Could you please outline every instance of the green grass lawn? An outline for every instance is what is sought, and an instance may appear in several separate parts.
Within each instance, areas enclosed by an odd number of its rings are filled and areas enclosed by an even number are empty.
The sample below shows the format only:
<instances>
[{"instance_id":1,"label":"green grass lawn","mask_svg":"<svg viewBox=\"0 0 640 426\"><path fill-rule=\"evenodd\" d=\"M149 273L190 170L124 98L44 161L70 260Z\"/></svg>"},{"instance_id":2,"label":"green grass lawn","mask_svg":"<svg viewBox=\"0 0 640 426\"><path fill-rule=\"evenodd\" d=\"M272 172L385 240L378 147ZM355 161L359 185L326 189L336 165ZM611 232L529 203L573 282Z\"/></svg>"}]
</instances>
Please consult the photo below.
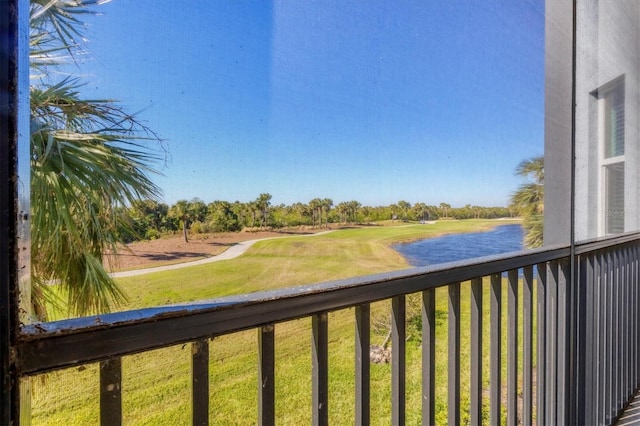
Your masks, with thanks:
<instances>
[{"instance_id":1,"label":"green grass lawn","mask_svg":"<svg viewBox=\"0 0 640 426\"><path fill-rule=\"evenodd\" d=\"M440 222L436 225L415 225L375 227L342 230L319 236L282 238L258 243L238 259L118 280L131 299L124 310L337 279L410 267L389 245L394 242L456 232L468 232L509 222L470 220ZM123 357L123 407L125 424L191 424L190 363L191 349L189 344ZM210 422L216 425L257 424L257 332L252 330L215 338L210 344ZM303 319L276 325L276 420L278 424L310 424L311 415L311 319ZM47 374L45 379L33 378L33 425L98 424L98 365L92 365ZM329 412L331 424L352 424L354 416L354 313L352 308L329 314L330 385ZM419 424L421 416L421 359L419 319L408 324L407 359L407 424ZM437 353L436 405L438 424L446 424L447 366L447 292L444 288L437 291ZM371 388L372 424L390 424L390 364L371 366ZM462 306L462 393L468 395L469 347L469 287L463 283L461 294ZM372 345L382 343L390 310L390 303L386 301L374 304ZM486 282L484 300L484 383L488 390L489 350L489 286ZM419 295L408 297L408 317L419 317ZM503 363L506 370L506 343L503 348ZM504 313L506 314L506 288L503 292ZM463 396L463 413L468 400L468 396Z\"/></svg>"}]
</instances>

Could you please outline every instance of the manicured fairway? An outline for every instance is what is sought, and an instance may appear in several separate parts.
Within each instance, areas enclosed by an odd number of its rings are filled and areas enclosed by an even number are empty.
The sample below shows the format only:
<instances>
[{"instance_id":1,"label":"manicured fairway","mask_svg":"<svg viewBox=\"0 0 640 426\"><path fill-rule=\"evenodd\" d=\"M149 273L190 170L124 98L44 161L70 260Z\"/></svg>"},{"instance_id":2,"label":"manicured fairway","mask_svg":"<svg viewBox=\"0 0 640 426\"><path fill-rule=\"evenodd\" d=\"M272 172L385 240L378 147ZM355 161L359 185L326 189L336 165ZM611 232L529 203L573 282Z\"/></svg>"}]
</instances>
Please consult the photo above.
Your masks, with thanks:
<instances>
[{"instance_id":1,"label":"manicured fairway","mask_svg":"<svg viewBox=\"0 0 640 426\"><path fill-rule=\"evenodd\" d=\"M243 255L235 259L171 271L166 271L118 280L129 297L129 303L121 309L131 309L190 301L333 280L409 268L405 259L390 247L392 243L431 237L448 233L473 232L512 222L491 220L467 220L463 221L442 221L432 225L407 224L338 230L327 234L311 237L288 237L268 240L257 243Z\"/></svg>"}]
</instances>

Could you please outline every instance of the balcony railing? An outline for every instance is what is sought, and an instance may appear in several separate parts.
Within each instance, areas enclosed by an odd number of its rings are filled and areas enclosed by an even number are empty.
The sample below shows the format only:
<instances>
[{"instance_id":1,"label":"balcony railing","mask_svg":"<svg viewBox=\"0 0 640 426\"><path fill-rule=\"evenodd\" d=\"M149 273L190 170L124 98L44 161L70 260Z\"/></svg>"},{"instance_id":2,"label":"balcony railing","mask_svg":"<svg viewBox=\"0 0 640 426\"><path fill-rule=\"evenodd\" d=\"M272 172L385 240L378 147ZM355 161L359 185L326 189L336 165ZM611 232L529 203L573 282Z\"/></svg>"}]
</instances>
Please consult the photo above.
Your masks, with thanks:
<instances>
[{"instance_id":1,"label":"balcony railing","mask_svg":"<svg viewBox=\"0 0 640 426\"><path fill-rule=\"evenodd\" d=\"M256 372L259 424L275 424L276 413L274 329L282 322L311 317L312 417L314 425L329 423L328 312L354 308L355 337L355 424L370 424L370 369L371 303L390 299L392 308L391 424L404 425L406 409L406 295L421 292L422 328L422 424L435 424L436 345L447 344L447 423L460 424L462 412L468 412L470 424L480 424L489 415L490 424L502 424L505 410L507 424L612 424L640 385L638 343L640 339L639 315L640 297L639 284L640 234L636 233L570 247L554 247L333 282L237 296L196 303L126 312L25 326L17 347L17 366L20 377L99 361L100 365L100 417L103 425L122 423L121 356L189 342L192 346L192 424L208 424L210 412L209 338L250 329L257 330L259 364ZM436 342L436 289L443 287L448 301L448 342ZM461 324L461 287L470 293L469 323ZM489 303L489 344L483 343L483 310ZM470 348L461 350L460 327L470 327ZM469 398L461 398L461 375L469 375ZM461 354L469 352L470 370L461 370ZM490 369L483 368L483 352L489 347ZM506 350L506 380L502 378L504 351ZM490 377L488 393L482 386L485 377ZM503 310L503 289L507 302ZM489 301L483 300L483 293L489 294ZM503 343L506 323L506 349Z\"/></svg>"}]
</instances>

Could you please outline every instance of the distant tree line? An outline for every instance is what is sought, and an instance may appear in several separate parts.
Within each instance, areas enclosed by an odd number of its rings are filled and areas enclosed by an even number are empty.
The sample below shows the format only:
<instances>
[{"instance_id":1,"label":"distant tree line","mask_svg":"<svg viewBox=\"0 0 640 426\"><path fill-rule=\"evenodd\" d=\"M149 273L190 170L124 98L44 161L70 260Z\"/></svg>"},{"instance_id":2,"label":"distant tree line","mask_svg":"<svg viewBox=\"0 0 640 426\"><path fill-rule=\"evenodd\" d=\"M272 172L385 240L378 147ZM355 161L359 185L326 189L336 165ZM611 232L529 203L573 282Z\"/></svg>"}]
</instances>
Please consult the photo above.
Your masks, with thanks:
<instances>
[{"instance_id":1,"label":"distant tree line","mask_svg":"<svg viewBox=\"0 0 640 426\"><path fill-rule=\"evenodd\" d=\"M290 205L282 204L275 205L271 203L272 194L262 193L253 202L233 202L218 200L207 203L200 199L181 200L170 206L153 200L143 200L134 202L130 207L121 209L122 221L129 226L122 229L126 240L155 239L163 235L182 232L187 242L190 234L224 232L232 232L299 227L326 228L333 224L345 226L357 224L368 224L388 220L419 222L440 219L485 219L517 216L518 212L515 208L495 207L486 207L471 205L457 208L442 202L438 206L421 203L412 204L403 200L387 206L366 206L355 200L334 204L333 200L328 198L315 198L306 203L298 202Z\"/></svg>"}]
</instances>

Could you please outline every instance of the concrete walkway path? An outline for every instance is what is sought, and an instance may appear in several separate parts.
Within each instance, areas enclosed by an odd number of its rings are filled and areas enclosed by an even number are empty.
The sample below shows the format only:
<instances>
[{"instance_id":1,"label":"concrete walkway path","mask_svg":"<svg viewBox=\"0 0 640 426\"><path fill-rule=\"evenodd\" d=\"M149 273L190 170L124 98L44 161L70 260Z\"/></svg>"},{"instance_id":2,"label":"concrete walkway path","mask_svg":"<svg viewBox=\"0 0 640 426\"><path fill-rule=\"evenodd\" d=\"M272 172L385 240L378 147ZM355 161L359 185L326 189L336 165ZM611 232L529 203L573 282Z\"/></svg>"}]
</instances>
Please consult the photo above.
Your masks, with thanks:
<instances>
[{"instance_id":1,"label":"concrete walkway path","mask_svg":"<svg viewBox=\"0 0 640 426\"><path fill-rule=\"evenodd\" d=\"M246 252L251 246L260 241L282 238L291 238L293 235L270 237L240 242L230 247L225 251L218 255L194 261L142 269L110 273L110 276L114 278L120 278L136 276L156 272L179 269L199 265L236 258ZM332 230L328 230L312 234L301 234L296 236L303 237L309 237L323 235L332 232Z\"/></svg>"}]
</instances>

